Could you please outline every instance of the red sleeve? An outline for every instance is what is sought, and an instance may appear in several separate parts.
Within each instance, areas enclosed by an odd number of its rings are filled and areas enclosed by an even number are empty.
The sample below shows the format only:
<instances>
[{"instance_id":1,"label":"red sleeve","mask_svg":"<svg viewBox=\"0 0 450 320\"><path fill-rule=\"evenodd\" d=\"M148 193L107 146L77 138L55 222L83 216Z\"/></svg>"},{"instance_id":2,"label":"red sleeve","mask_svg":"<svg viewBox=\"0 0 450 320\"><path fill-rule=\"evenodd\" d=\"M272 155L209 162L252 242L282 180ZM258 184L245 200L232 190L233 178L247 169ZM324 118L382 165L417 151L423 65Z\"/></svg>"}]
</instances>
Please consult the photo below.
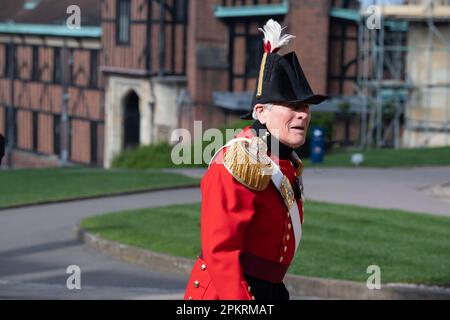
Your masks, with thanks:
<instances>
[{"instance_id":1,"label":"red sleeve","mask_svg":"<svg viewBox=\"0 0 450 320\"><path fill-rule=\"evenodd\" d=\"M223 164L213 163L201 182L202 197L201 220L201 235L203 255L215 288L220 299L227 300L242 300L251 299L252 295L248 288L239 259L240 254L243 249L245 232L254 214L254 204L255 193L233 178Z\"/></svg>"}]
</instances>

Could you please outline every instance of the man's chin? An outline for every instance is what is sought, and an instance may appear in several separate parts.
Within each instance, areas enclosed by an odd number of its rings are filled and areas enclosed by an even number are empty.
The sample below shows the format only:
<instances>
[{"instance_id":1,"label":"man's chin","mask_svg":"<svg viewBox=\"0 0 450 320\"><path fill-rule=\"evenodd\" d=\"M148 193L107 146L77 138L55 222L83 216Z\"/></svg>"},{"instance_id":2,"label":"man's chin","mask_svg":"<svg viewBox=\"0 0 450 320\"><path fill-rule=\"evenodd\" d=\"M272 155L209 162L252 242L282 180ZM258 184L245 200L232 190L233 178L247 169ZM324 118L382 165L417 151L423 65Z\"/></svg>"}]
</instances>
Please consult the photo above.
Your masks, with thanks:
<instances>
[{"instance_id":1,"label":"man's chin","mask_svg":"<svg viewBox=\"0 0 450 320\"><path fill-rule=\"evenodd\" d=\"M295 149L301 147L305 142L304 138L303 140L299 141L293 141L293 142L288 144L291 148Z\"/></svg>"},{"instance_id":2,"label":"man's chin","mask_svg":"<svg viewBox=\"0 0 450 320\"><path fill-rule=\"evenodd\" d=\"M302 137L296 137L290 140L288 144L291 148L297 148L301 146L305 143L305 139L302 135Z\"/></svg>"}]
</instances>

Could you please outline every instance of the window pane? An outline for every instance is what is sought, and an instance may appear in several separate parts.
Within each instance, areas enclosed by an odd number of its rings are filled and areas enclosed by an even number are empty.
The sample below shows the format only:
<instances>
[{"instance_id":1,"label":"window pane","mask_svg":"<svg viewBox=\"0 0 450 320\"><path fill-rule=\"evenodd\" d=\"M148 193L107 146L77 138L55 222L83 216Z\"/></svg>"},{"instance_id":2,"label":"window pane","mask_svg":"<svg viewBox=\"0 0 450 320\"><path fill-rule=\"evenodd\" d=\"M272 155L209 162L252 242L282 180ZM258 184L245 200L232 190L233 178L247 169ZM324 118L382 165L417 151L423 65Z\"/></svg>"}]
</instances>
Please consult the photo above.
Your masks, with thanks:
<instances>
[{"instance_id":1,"label":"window pane","mask_svg":"<svg viewBox=\"0 0 450 320\"><path fill-rule=\"evenodd\" d=\"M258 75L259 70L259 65L260 65L263 53L263 42L260 36L250 36L247 41L246 52L246 56L247 76L253 77Z\"/></svg>"},{"instance_id":2,"label":"window pane","mask_svg":"<svg viewBox=\"0 0 450 320\"><path fill-rule=\"evenodd\" d=\"M90 62L90 86L93 87L97 87L97 78L98 58L97 51L91 51Z\"/></svg>"},{"instance_id":3,"label":"window pane","mask_svg":"<svg viewBox=\"0 0 450 320\"><path fill-rule=\"evenodd\" d=\"M12 72L12 74L13 78L17 78L17 69L18 71L17 65L16 48L14 44L8 44L7 47L5 57L6 64L5 62L5 77L10 77L10 72ZM10 59L11 55L13 57L10 61ZM12 63L10 63L11 60Z\"/></svg>"},{"instance_id":4,"label":"window pane","mask_svg":"<svg viewBox=\"0 0 450 320\"><path fill-rule=\"evenodd\" d=\"M54 82L56 83L60 83L62 82L61 67L61 52L60 48L54 48Z\"/></svg>"},{"instance_id":5,"label":"window pane","mask_svg":"<svg viewBox=\"0 0 450 320\"><path fill-rule=\"evenodd\" d=\"M39 48L36 46L34 46L32 52L32 80L39 80Z\"/></svg>"},{"instance_id":6,"label":"window pane","mask_svg":"<svg viewBox=\"0 0 450 320\"><path fill-rule=\"evenodd\" d=\"M118 20L119 24L118 29L118 39L119 43L128 43L129 41L130 18L131 4L129 0L119 0L118 5Z\"/></svg>"},{"instance_id":7,"label":"window pane","mask_svg":"<svg viewBox=\"0 0 450 320\"><path fill-rule=\"evenodd\" d=\"M33 146L32 148L34 152L38 151L38 134L39 130L38 125L38 113L37 111L33 111L32 114L32 126L33 142Z\"/></svg>"},{"instance_id":8,"label":"window pane","mask_svg":"<svg viewBox=\"0 0 450 320\"><path fill-rule=\"evenodd\" d=\"M60 126L61 119L60 115L54 115L53 118L53 146L54 154L59 156L60 154L60 149L61 125Z\"/></svg>"},{"instance_id":9,"label":"window pane","mask_svg":"<svg viewBox=\"0 0 450 320\"><path fill-rule=\"evenodd\" d=\"M90 121L90 135L91 141L90 145L91 149L90 151L91 155L91 163L96 164L97 162L97 144L98 146L97 137L97 123L92 121L91 123Z\"/></svg>"},{"instance_id":10,"label":"window pane","mask_svg":"<svg viewBox=\"0 0 450 320\"><path fill-rule=\"evenodd\" d=\"M186 19L186 13L187 7L186 0L175 0L174 6L175 4L176 21L181 22L185 21Z\"/></svg>"}]
</instances>

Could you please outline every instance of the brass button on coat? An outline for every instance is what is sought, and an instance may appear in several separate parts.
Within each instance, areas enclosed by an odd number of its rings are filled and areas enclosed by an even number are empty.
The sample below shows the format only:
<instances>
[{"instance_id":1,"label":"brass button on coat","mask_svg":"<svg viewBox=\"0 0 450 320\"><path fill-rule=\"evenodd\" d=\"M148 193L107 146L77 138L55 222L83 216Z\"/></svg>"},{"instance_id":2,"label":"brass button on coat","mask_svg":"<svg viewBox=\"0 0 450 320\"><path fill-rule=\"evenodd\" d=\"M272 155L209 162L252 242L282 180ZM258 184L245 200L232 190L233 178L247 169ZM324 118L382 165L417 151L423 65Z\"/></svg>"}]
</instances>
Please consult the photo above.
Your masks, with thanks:
<instances>
[{"instance_id":1,"label":"brass button on coat","mask_svg":"<svg viewBox=\"0 0 450 320\"><path fill-rule=\"evenodd\" d=\"M199 286L199 281L194 281L194 285L197 289Z\"/></svg>"}]
</instances>

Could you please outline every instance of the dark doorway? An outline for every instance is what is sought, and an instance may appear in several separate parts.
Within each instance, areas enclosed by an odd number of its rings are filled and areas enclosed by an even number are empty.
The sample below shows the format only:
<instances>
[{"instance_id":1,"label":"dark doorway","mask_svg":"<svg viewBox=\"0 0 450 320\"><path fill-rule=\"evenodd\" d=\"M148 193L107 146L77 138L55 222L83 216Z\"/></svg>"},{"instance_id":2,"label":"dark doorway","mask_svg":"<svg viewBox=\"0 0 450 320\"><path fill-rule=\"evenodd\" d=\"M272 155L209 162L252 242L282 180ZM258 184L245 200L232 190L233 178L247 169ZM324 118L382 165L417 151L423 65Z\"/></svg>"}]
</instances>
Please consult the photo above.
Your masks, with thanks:
<instances>
[{"instance_id":1,"label":"dark doorway","mask_svg":"<svg viewBox=\"0 0 450 320\"><path fill-rule=\"evenodd\" d=\"M139 98L137 94L132 90L124 99L124 149L126 150L137 147L139 144L140 122L139 105Z\"/></svg>"}]
</instances>

